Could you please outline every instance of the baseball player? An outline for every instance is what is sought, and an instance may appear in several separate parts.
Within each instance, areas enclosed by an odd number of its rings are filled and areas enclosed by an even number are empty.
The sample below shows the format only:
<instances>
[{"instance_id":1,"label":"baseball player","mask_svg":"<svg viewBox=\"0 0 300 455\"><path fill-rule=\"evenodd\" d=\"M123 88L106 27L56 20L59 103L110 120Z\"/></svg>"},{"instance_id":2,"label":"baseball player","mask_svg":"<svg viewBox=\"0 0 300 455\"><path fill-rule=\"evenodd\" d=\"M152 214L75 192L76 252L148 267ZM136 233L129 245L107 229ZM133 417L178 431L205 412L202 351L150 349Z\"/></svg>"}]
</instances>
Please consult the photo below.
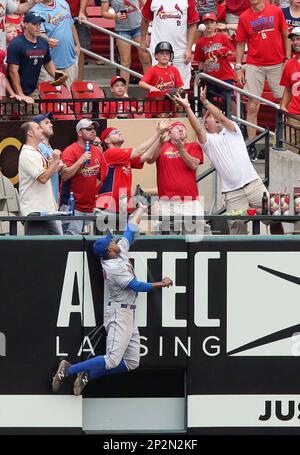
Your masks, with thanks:
<instances>
[{"instance_id":1,"label":"baseball player","mask_svg":"<svg viewBox=\"0 0 300 455\"><path fill-rule=\"evenodd\" d=\"M149 292L156 289L172 286L173 282L170 278L166 277L159 282L150 283L138 281L127 253L133 241L142 214L147 206L140 203L138 209L131 215L125 232L119 241L114 239L110 232L105 238L98 239L93 246L94 254L100 258L105 282L108 292L108 301L105 308L104 319L104 326L107 332L106 348L107 353L73 365L65 360L61 361L52 381L52 391L57 392L67 376L77 375L73 388L74 395L80 395L84 387L90 380L107 375L123 373L133 370L139 366L140 352L140 343L139 332L135 320L135 302L138 292Z\"/></svg>"}]
</instances>

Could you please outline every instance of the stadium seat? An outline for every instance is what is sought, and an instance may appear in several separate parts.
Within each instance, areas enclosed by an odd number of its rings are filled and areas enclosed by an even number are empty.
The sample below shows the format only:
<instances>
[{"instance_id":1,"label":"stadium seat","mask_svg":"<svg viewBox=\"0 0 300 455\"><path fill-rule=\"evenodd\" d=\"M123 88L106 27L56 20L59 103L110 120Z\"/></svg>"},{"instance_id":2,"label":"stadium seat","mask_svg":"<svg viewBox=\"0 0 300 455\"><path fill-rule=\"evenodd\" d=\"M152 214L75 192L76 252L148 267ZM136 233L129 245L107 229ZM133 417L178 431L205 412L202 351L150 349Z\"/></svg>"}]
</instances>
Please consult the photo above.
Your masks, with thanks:
<instances>
[{"instance_id":1,"label":"stadium seat","mask_svg":"<svg viewBox=\"0 0 300 455\"><path fill-rule=\"evenodd\" d=\"M71 93L74 99L93 99L106 98L106 95L103 89L98 86L96 82L82 81L74 81L71 86ZM97 117L102 111L102 102L98 106L94 106L92 101L91 103L85 102L75 102L75 114L78 119L84 118L88 118ZM95 115L95 110L97 113L97 108L98 107L98 113ZM93 114L88 112L94 112Z\"/></svg>"},{"instance_id":2,"label":"stadium seat","mask_svg":"<svg viewBox=\"0 0 300 455\"><path fill-rule=\"evenodd\" d=\"M57 119L66 120L72 120L76 119L75 115L73 114L73 101L72 96L70 92L64 85L60 86L54 86L47 82L41 82L38 86L39 93L42 100L56 100L69 99L72 101L71 105L66 102L41 103L41 110L43 113L52 112L53 118Z\"/></svg>"}]
</instances>

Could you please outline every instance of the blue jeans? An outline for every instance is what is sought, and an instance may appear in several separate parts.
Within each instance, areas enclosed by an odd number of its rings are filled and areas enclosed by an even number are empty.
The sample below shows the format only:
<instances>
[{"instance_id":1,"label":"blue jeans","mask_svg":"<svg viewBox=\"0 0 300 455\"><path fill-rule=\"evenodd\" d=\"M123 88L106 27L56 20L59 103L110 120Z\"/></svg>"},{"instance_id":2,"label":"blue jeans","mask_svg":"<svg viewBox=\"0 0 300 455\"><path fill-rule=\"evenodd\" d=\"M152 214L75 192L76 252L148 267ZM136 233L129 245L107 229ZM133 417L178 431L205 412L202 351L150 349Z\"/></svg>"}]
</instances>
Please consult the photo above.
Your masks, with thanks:
<instances>
[{"instance_id":1,"label":"blue jeans","mask_svg":"<svg viewBox=\"0 0 300 455\"><path fill-rule=\"evenodd\" d=\"M139 27L134 29L126 31L115 31L115 33L119 35L128 39L134 40L133 39L138 37L141 36L141 27Z\"/></svg>"}]
</instances>

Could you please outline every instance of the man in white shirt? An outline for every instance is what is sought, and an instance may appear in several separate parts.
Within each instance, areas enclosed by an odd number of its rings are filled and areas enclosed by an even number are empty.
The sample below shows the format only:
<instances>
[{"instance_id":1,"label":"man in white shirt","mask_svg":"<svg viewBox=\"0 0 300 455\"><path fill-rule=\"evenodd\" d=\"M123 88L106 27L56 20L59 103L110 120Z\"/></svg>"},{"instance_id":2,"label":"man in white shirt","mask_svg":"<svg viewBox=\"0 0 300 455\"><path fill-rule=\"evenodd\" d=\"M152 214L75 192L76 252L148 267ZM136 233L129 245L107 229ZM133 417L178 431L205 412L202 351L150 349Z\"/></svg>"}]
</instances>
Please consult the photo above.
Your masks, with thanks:
<instances>
[{"instance_id":1,"label":"man in white shirt","mask_svg":"<svg viewBox=\"0 0 300 455\"><path fill-rule=\"evenodd\" d=\"M45 212L50 214L56 211L57 207L50 178L64 167L63 163L60 159L60 150L53 150L53 155L50 161L39 151L39 145L43 138L43 132L38 123L34 122L24 122L21 127L21 131L23 135L23 144L19 159L19 187L20 207L21 215L26 216L32 214L38 214ZM48 234L58 235L62 234L61 222L55 221L42 221L38 222L25 222L25 235L50 235Z\"/></svg>"},{"instance_id":2,"label":"man in white shirt","mask_svg":"<svg viewBox=\"0 0 300 455\"><path fill-rule=\"evenodd\" d=\"M257 174L250 160L240 127L233 121L227 118L219 109L206 99L206 88L201 88L200 97L202 104L207 110L204 117L204 123L197 119L191 108L187 97L184 99L179 96L176 97L177 101L185 108L191 125L195 132L203 150L214 166L221 179L222 191L225 197L225 207L228 212L235 210L246 210L251 207L261 209L263 193L268 191L260 178ZM231 235L247 234L247 225L243 222L235 221L229 223L230 231ZM284 234L283 228L281 223L272 223L268 222L272 234Z\"/></svg>"}]
</instances>

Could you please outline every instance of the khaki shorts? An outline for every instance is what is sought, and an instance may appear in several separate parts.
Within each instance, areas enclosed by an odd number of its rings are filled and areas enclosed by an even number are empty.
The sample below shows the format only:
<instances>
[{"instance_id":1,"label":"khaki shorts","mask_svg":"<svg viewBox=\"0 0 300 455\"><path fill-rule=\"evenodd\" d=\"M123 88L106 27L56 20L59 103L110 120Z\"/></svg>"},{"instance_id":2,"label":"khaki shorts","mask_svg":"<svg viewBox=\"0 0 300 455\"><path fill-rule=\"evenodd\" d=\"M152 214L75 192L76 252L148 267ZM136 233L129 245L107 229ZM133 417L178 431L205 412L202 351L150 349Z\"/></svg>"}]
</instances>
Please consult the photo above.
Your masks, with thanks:
<instances>
[{"instance_id":1,"label":"khaki shorts","mask_svg":"<svg viewBox=\"0 0 300 455\"><path fill-rule=\"evenodd\" d=\"M267 66L257 66L249 64L245 65L245 73L246 83L244 89L252 93L257 96L261 96L263 92L265 80L267 80L272 93L275 98L281 98L283 94L284 87L279 85L281 78L283 70L284 64L282 64Z\"/></svg>"},{"instance_id":2,"label":"khaki shorts","mask_svg":"<svg viewBox=\"0 0 300 455\"><path fill-rule=\"evenodd\" d=\"M224 193L225 199L225 203L226 211L231 212L237 210L242 210L247 211L250 207L252 208L261 209L262 205L262 201L263 193L266 192L269 198L269 193L267 189L259 177L243 187L229 192ZM247 224L243 221L233 220L235 221L228 221L230 235L247 235L248 231ZM269 221L262 222L267 225L274 223L275 222Z\"/></svg>"},{"instance_id":3,"label":"khaki shorts","mask_svg":"<svg viewBox=\"0 0 300 455\"><path fill-rule=\"evenodd\" d=\"M184 201L172 200L167 200L163 198L155 202L151 209L151 215L156 216L163 216L167 217L166 220L158 221L157 219L154 223L154 231L158 232L161 231L167 232L173 234L180 232L186 235L191 235L196 234L197 236L205 234L206 235L211 235L210 227L201 217L204 215L203 206L199 200ZM193 222L188 216L198 216L199 218ZM177 217L181 220L172 220L172 217Z\"/></svg>"}]
</instances>

